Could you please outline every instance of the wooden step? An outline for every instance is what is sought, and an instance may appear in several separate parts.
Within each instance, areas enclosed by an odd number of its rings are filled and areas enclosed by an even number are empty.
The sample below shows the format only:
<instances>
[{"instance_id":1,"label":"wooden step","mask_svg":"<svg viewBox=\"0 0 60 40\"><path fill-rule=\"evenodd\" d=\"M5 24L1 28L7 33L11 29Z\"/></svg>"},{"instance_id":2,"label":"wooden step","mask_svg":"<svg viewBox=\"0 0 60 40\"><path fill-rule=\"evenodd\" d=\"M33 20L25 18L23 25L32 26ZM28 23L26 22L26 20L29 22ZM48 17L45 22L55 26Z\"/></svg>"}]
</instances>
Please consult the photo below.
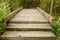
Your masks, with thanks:
<instances>
[{"instance_id":1,"label":"wooden step","mask_svg":"<svg viewBox=\"0 0 60 40\"><path fill-rule=\"evenodd\" d=\"M56 40L56 38L54 34L52 32L48 31L7 31L1 36L1 40L4 40L2 39L7 40L5 39L10 40Z\"/></svg>"},{"instance_id":2,"label":"wooden step","mask_svg":"<svg viewBox=\"0 0 60 40\"><path fill-rule=\"evenodd\" d=\"M11 31L51 31L51 27L50 24L19 24L12 23L8 24L8 26L6 28L6 30Z\"/></svg>"}]
</instances>

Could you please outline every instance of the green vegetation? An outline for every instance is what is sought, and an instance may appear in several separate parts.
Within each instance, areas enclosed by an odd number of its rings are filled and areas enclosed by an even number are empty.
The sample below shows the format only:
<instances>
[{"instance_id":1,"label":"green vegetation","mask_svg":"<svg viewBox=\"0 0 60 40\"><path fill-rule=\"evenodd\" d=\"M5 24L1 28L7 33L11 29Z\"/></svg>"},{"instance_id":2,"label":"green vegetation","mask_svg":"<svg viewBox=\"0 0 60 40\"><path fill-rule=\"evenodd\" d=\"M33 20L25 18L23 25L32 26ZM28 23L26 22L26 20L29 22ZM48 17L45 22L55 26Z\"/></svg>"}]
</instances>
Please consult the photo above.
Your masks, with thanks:
<instances>
[{"instance_id":1,"label":"green vegetation","mask_svg":"<svg viewBox=\"0 0 60 40\"><path fill-rule=\"evenodd\" d=\"M10 10L13 11L20 7L21 7L21 0L4 0L4 2L9 3L11 8Z\"/></svg>"},{"instance_id":2,"label":"green vegetation","mask_svg":"<svg viewBox=\"0 0 60 40\"><path fill-rule=\"evenodd\" d=\"M53 33L58 37L60 37L60 22L57 21L60 17L60 0L54 0L53 8L51 16L52 15L55 19L56 21L53 21L51 24ZM40 0L40 4L39 7L43 9L45 11L50 14L51 2L51 0Z\"/></svg>"},{"instance_id":3,"label":"green vegetation","mask_svg":"<svg viewBox=\"0 0 60 40\"><path fill-rule=\"evenodd\" d=\"M7 17L7 14L11 11L8 9L8 5L6 3L2 2L0 2L0 24L2 24L4 23L4 20L3 20L6 15ZM4 31L3 30L2 26L0 25L0 32Z\"/></svg>"},{"instance_id":4,"label":"green vegetation","mask_svg":"<svg viewBox=\"0 0 60 40\"><path fill-rule=\"evenodd\" d=\"M58 20L60 17L60 13L53 13L52 16L56 19L54 20Z\"/></svg>"},{"instance_id":5,"label":"green vegetation","mask_svg":"<svg viewBox=\"0 0 60 40\"><path fill-rule=\"evenodd\" d=\"M20 2L22 1L18 0L3 0L5 1L1 0L0 1L0 32L2 32L4 28L3 28L2 24L4 23L4 17L5 17L11 12L9 11L14 11L15 10L21 6ZM10 8L11 6L11 10Z\"/></svg>"},{"instance_id":6,"label":"green vegetation","mask_svg":"<svg viewBox=\"0 0 60 40\"><path fill-rule=\"evenodd\" d=\"M60 37L60 23L56 21L55 21L51 24L53 33L58 37Z\"/></svg>"},{"instance_id":7,"label":"green vegetation","mask_svg":"<svg viewBox=\"0 0 60 40\"><path fill-rule=\"evenodd\" d=\"M53 13L51 14L57 21L60 15L60 0L54 0L53 11ZM46 12L50 13L51 4L51 0L40 0L40 4L39 7L46 11Z\"/></svg>"},{"instance_id":8,"label":"green vegetation","mask_svg":"<svg viewBox=\"0 0 60 40\"><path fill-rule=\"evenodd\" d=\"M44 10L49 13L50 11L50 5L51 7L50 3L51 5L51 0L40 0L40 5L38 6Z\"/></svg>"},{"instance_id":9,"label":"green vegetation","mask_svg":"<svg viewBox=\"0 0 60 40\"><path fill-rule=\"evenodd\" d=\"M6 3L2 3L4 2L0 3L0 23L3 19L9 12L8 8L5 6L7 6Z\"/></svg>"},{"instance_id":10,"label":"green vegetation","mask_svg":"<svg viewBox=\"0 0 60 40\"><path fill-rule=\"evenodd\" d=\"M27 6L29 7L34 6L38 6L39 3L39 6L39 7L46 11L48 13L50 13L51 4L51 0L36 0L38 1L34 0L36 1L30 0L3 0L5 1L0 0L0 24L3 24L4 22L4 17L8 15L10 11L13 11L22 6L24 7ZM60 16L60 0L54 0L53 11L51 15L52 15L57 21ZM52 29L54 33L56 36L60 36L60 23L56 21L52 23L51 22ZM0 32L2 32L4 28L0 25ZM39 1L40 1L41 2L39 2ZM9 8L10 8L10 9L9 10Z\"/></svg>"},{"instance_id":11,"label":"green vegetation","mask_svg":"<svg viewBox=\"0 0 60 40\"><path fill-rule=\"evenodd\" d=\"M37 7L39 2L39 0L22 0L23 3L22 4L23 7L27 7L28 8L33 7Z\"/></svg>"},{"instance_id":12,"label":"green vegetation","mask_svg":"<svg viewBox=\"0 0 60 40\"><path fill-rule=\"evenodd\" d=\"M4 17L6 17L9 13L10 12L10 7L11 7L11 11L15 10L20 7L20 0L4 0L4 1L0 0L0 32L2 32L4 28L2 28L3 26L1 25L2 24L4 23ZM9 6L11 6L9 7Z\"/></svg>"},{"instance_id":13,"label":"green vegetation","mask_svg":"<svg viewBox=\"0 0 60 40\"><path fill-rule=\"evenodd\" d=\"M11 11L15 10L20 7L20 0L10 0L9 4L10 2Z\"/></svg>"}]
</instances>

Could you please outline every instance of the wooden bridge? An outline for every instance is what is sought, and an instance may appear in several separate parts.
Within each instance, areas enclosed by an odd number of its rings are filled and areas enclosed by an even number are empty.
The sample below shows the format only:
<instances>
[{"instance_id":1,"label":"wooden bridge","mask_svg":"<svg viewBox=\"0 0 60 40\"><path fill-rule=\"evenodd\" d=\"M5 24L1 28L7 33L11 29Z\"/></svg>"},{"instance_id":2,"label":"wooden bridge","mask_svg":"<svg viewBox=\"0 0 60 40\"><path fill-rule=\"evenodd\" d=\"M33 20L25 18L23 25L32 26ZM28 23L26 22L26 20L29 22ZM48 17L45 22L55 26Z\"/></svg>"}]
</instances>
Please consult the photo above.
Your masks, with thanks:
<instances>
[{"instance_id":1,"label":"wooden bridge","mask_svg":"<svg viewBox=\"0 0 60 40\"><path fill-rule=\"evenodd\" d=\"M5 22L7 22L6 32L1 36L1 40L56 40L55 35L52 33L52 29L50 25L50 23L52 22L53 19L53 17L50 16L49 14L46 13L45 11L42 10L43 10L37 7L37 8L32 8L32 9L23 9L23 8L20 8L9 14L8 14L8 16L5 17ZM7 21L8 21L8 22Z\"/></svg>"}]
</instances>

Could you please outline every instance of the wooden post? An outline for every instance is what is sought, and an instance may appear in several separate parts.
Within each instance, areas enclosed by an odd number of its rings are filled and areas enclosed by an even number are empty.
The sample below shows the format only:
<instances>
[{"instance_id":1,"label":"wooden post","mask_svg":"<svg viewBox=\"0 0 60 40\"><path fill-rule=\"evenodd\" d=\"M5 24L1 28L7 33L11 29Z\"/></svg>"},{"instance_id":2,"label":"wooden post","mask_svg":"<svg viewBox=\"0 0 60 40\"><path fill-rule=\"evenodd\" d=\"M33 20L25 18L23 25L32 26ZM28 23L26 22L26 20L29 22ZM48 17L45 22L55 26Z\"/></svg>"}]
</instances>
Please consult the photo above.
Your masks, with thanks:
<instances>
[{"instance_id":1,"label":"wooden post","mask_svg":"<svg viewBox=\"0 0 60 40\"><path fill-rule=\"evenodd\" d=\"M53 10L53 6L54 0L51 0L51 4L50 13L51 16Z\"/></svg>"}]
</instances>

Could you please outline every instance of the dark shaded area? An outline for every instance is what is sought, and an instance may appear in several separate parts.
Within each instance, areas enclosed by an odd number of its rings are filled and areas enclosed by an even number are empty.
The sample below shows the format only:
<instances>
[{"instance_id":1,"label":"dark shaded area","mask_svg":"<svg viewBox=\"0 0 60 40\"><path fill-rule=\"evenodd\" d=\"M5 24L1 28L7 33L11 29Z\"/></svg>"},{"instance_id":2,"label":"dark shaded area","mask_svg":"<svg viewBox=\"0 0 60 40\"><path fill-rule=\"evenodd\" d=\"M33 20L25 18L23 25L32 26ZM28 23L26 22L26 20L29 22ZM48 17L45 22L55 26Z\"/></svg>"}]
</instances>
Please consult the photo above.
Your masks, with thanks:
<instances>
[{"instance_id":1,"label":"dark shaded area","mask_svg":"<svg viewBox=\"0 0 60 40\"><path fill-rule=\"evenodd\" d=\"M39 5L40 1L41 0L24 0L22 1L22 5L24 8L28 8L37 7Z\"/></svg>"}]
</instances>

